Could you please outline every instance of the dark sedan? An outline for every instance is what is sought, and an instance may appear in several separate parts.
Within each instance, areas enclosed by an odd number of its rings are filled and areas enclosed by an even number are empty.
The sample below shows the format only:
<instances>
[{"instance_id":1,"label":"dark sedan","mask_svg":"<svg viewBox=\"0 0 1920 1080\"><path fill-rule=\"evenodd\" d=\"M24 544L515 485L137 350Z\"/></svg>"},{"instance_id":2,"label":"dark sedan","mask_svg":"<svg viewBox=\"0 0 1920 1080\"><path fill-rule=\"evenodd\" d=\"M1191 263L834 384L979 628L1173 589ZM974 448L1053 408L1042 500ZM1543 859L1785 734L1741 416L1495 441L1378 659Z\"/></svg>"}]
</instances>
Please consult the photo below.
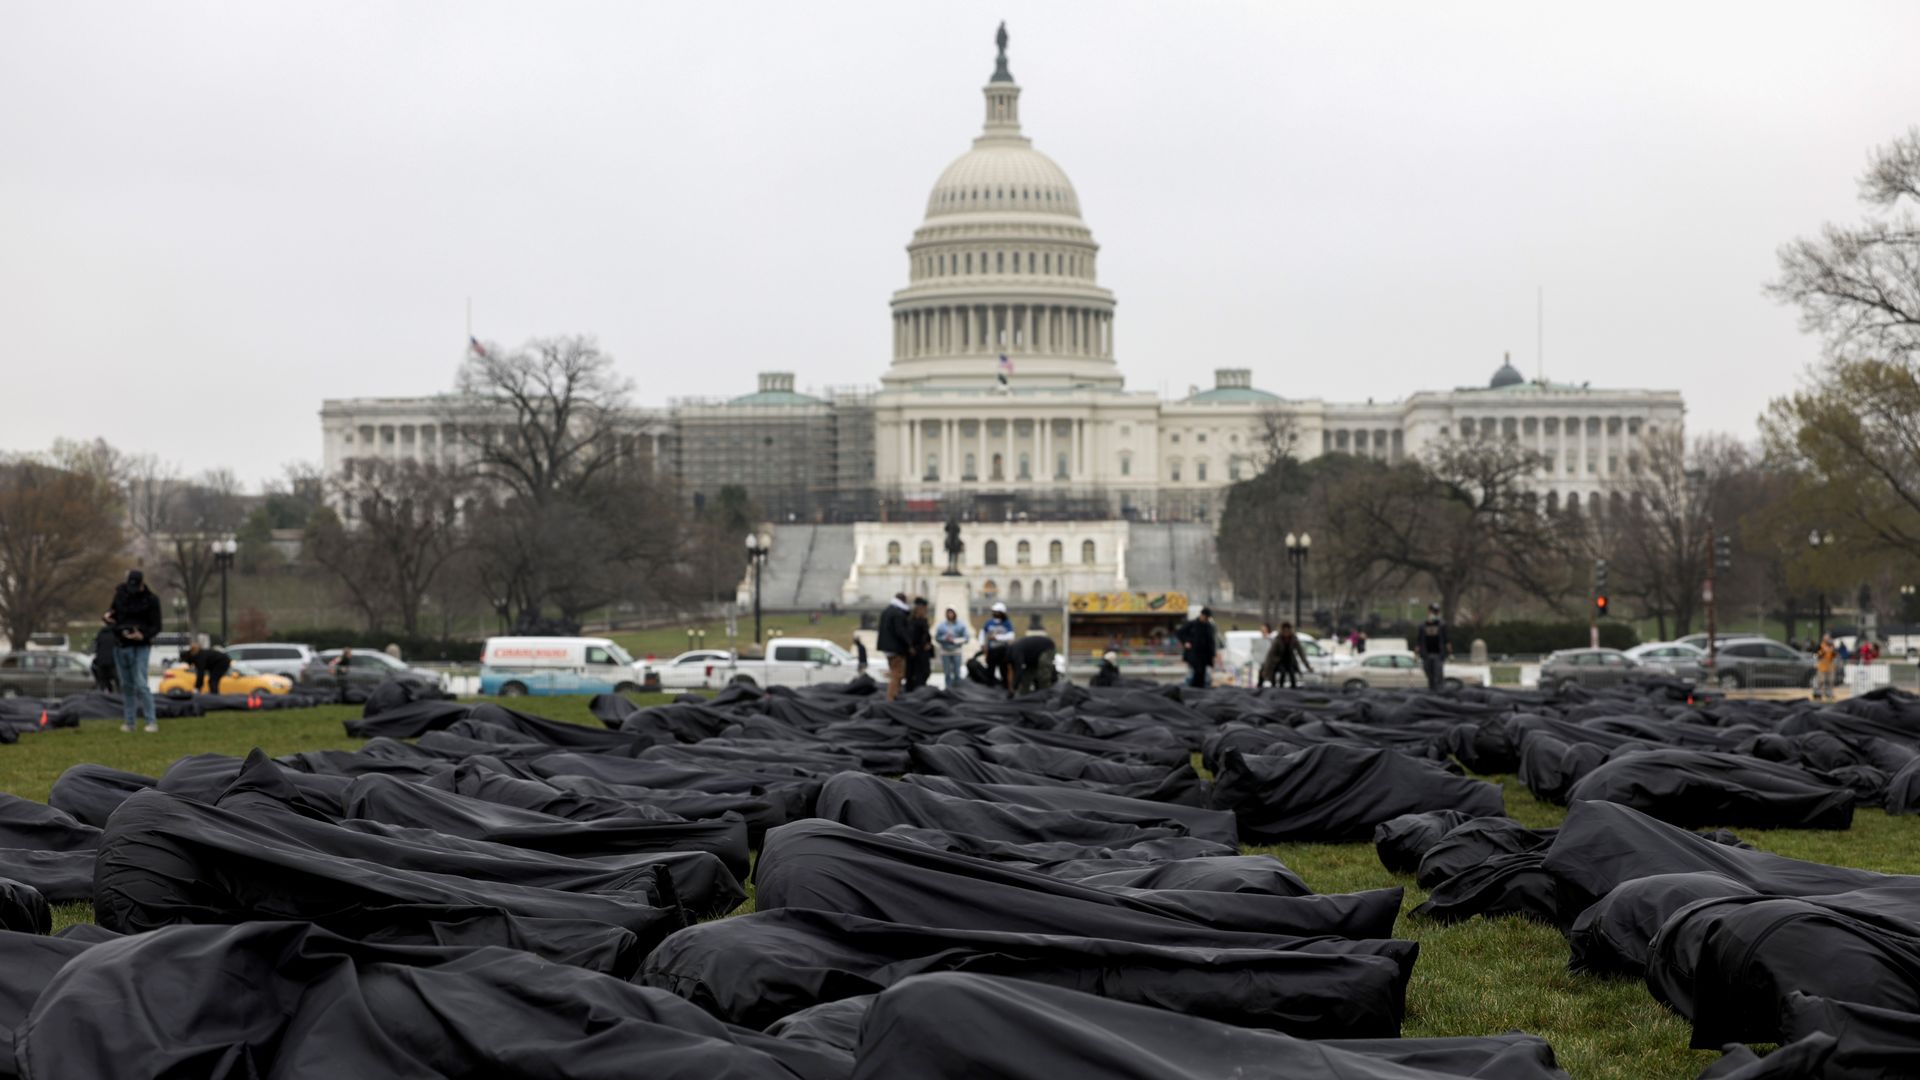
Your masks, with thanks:
<instances>
[{"instance_id":1,"label":"dark sedan","mask_svg":"<svg viewBox=\"0 0 1920 1080\"><path fill-rule=\"evenodd\" d=\"M1630 675L1655 672L1618 650L1607 648L1589 648L1558 651L1549 655L1540 665L1539 684L1543 689L1572 687L1601 688L1619 685ZM1666 670L1658 670L1658 674L1666 674Z\"/></svg>"},{"instance_id":2,"label":"dark sedan","mask_svg":"<svg viewBox=\"0 0 1920 1080\"><path fill-rule=\"evenodd\" d=\"M436 692L444 690L444 681L441 675L429 670L411 667L380 651L356 651L346 658L348 692L358 698L390 679L411 682ZM320 653L300 671L296 686L298 692L324 694L335 693L339 686L338 675L331 662L340 656L341 650L328 650Z\"/></svg>"},{"instance_id":3,"label":"dark sedan","mask_svg":"<svg viewBox=\"0 0 1920 1080\"><path fill-rule=\"evenodd\" d=\"M1812 687L1817 679L1817 661L1812 655L1798 651L1778 642L1762 638L1747 638L1722 642L1718 645L1714 680L1724 689ZM1836 661L1834 678L1839 679L1842 668Z\"/></svg>"},{"instance_id":4,"label":"dark sedan","mask_svg":"<svg viewBox=\"0 0 1920 1080\"><path fill-rule=\"evenodd\" d=\"M48 699L86 692L94 688L90 658L82 654L64 651L17 651L0 656L0 696Z\"/></svg>"}]
</instances>

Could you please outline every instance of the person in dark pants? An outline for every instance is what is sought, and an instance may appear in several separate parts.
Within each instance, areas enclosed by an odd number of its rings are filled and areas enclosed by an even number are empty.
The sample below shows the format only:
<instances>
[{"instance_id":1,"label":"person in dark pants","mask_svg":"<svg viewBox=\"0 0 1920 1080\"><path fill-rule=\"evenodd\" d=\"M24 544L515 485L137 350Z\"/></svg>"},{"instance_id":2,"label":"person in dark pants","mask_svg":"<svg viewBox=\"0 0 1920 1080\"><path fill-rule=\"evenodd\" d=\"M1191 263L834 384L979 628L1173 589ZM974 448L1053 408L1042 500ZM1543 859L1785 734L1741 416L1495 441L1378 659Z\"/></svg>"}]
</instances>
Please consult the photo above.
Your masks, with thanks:
<instances>
[{"instance_id":1,"label":"person in dark pants","mask_svg":"<svg viewBox=\"0 0 1920 1080\"><path fill-rule=\"evenodd\" d=\"M1218 653L1218 644L1210 608L1202 607L1198 616L1181 627L1179 634L1184 659L1191 671L1185 685L1190 687L1203 688L1209 685L1209 669L1214 666Z\"/></svg>"},{"instance_id":2,"label":"person in dark pants","mask_svg":"<svg viewBox=\"0 0 1920 1080\"><path fill-rule=\"evenodd\" d=\"M1121 675L1117 662L1118 654L1113 651L1107 651L1102 657L1098 669L1089 682L1089 686L1110 688L1119 686Z\"/></svg>"},{"instance_id":3,"label":"person in dark pants","mask_svg":"<svg viewBox=\"0 0 1920 1080\"><path fill-rule=\"evenodd\" d=\"M1268 653L1262 665L1258 680L1260 685L1289 686L1298 688L1301 669L1311 670L1304 648L1290 622L1283 622L1279 631L1270 643Z\"/></svg>"},{"instance_id":4,"label":"person in dark pants","mask_svg":"<svg viewBox=\"0 0 1920 1080\"><path fill-rule=\"evenodd\" d=\"M352 663L352 648L346 645L335 658L329 662L329 667L333 675L336 687L337 701L342 704L349 704L350 671Z\"/></svg>"},{"instance_id":5,"label":"person in dark pants","mask_svg":"<svg viewBox=\"0 0 1920 1080\"><path fill-rule=\"evenodd\" d=\"M887 659L887 701L893 701L899 697L906 674L906 666L910 651L909 605L904 593L898 593L879 616L876 647Z\"/></svg>"},{"instance_id":6,"label":"person in dark pants","mask_svg":"<svg viewBox=\"0 0 1920 1080\"><path fill-rule=\"evenodd\" d=\"M995 602L991 607L990 616L983 627L981 639L984 647L982 657L988 672L995 685L1011 688L1010 668L1006 660L1007 650L1015 640L1016 634L1005 603Z\"/></svg>"},{"instance_id":7,"label":"person in dark pants","mask_svg":"<svg viewBox=\"0 0 1920 1080\"><path fill-rule=\"evenodd\" d=\"M145 585L142 570L130 570L123 584L117 586L109 609L102 621L115 632L114 662L116 678L122 693L123 731L133 732L138 713L144 710L147 732L158 733L156 709L148 679L148 667L152 640L161 631L161 612L159 598Z\"/></svg>"},{"instance_id":8,"label":"person in dark pants","mask_svg":"<svg viewBox=\"0 0 1920 1080\"><path fill-rule=\"evenodd\" d=\"M930 677L935 651L927 602L925 598L915 597L908 618L908 632L909 650L903 690L912 691L926 685Z\"/></svg>"},{"instance_id":9,"label":"person in dark pants","mask_svg":"<svg viewBox=\"0 0 1920 1080\"><path fill-rule=\"evenodd\" d=\"M207 684L206 693L220 694L220 684L231 668L231 659L221 650L201 646L195 643L182 653L181 660L195 670L195 693L201 692L203 684Z\"/></svg>"},{"instance_id":10,"label":"person in dark pants","mask_svg":"<svg viewBox=\"0 0 1920 1080\"><path fill-rule=\"evenodd\" d=\"M867 647L864 641L856 633L852 640L852 644L856 655L858 674L866 674L869 658Z\"/></svg>"},{"instance_id":11,"label":"person in dark pants","mask_svg":"<svg viewBox=\"0 0 1920 1080\"><path fill-rule=\"evenodd\" d=\"M1011 672L1013 693L1022 694L1049 689L1054 685L1058 674L1055 669L1056 643L1046 634L1031 634L1017 640L1007 648L1007 659Z\"/></svg>"},{"instance_id":12,"label":"person in dark pants","mask_svg":"<svg viewBox=\"0 0 1920 1080\"><path fill-rule=\"evenodd\" d=\"M93 657L90 668L96 689L108 693L117 692L118 687L115 666L116 631L112 626L103 626L96 636Z\"/></svg>"},{"instance_id":13,"label":"person in dark pants","mask_svg":"<svg viewBox=\"0 0 1920 1080\"><path fill-rule=\"evenodd\" d=\"M1444 680L1444 665L1451 652L1447 629L1441 620L1439 605L1433 604L1429 606L1427 620L1417 628L1415 636L1415 651L1421 661L1431 691L1441 690Z\"/></svg>"}]
</instances>

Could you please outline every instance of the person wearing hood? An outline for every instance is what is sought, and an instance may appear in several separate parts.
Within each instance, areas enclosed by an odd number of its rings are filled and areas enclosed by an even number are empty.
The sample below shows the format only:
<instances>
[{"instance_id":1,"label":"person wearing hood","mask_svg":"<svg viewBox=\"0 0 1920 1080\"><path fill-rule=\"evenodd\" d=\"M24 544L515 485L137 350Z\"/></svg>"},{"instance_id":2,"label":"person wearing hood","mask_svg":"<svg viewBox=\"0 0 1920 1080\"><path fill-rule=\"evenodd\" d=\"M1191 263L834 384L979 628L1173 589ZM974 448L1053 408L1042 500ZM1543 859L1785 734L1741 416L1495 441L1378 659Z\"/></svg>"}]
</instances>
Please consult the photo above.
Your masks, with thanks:
<instances>
[{"instance_id":1,"label":"person wearing hood","mask_svg":"<svg viewBox=\"0 0 1920 1080\"><path fill-rule=\"evenodd\" d=\"M1088 684L1093 687L1118 687L1120 682L1120 670L1117 664L1118 654L1110 650L1103 654L1098 669Z\"/></svg>"},{"instance_id":2,"label":"person wearing hood","mask_svg":"<svg viewBox=\"0 0 1920 1080\"><path fill-rule=\"evenodd\" d=\"M899 697L906 674L907 663L911 650L910 606L904 593L897 593L879 616L876 647L887 659L887 700L891 702Z\"/></svg>"},{"instance_id":3,"label":"person wearing hood","mask_svg":"<svg viewBox=\"0 0 1920 1080\"><path fill-rule=\"evenodd\" d=\"M1008 659L1008 650L1017 637L1005 603L996 601L991 608L991 613L982 630L982 641L984 646L985 664L996 685L1011 688L1011 669Z\"/></svg>"},{"instance_id":4,"label":"person wearing hood","mask_svg":"<svg viewBox=\"0 0 1920 1080\"><path fill-rule=\"evenodd\" d=\"M158 733L156 707L147 676L152 641L161 631L161 605L156 595L147 587L141 569L129 570L126 580L116 587L109 610L103 615L103 622L115 631L114 666L122 697L123 731L134 732L137 714L144 709L146 732Z\"/></svg>"},{"instance_id":5,"label":"person wearing hood","mask_svg":"<svg viewBox=\"0 0 1920 1080\"><path fill-rule=\"evenodd\" d=\"M1427 678L1429 689L1436 692L1441 689L1444 679L1444 665L1451 652L1447 629L1441 619L1439 604L1430 604L1427 618L1415 631L1415 651L1419 657Z\"/></svg>"}]
</instances>

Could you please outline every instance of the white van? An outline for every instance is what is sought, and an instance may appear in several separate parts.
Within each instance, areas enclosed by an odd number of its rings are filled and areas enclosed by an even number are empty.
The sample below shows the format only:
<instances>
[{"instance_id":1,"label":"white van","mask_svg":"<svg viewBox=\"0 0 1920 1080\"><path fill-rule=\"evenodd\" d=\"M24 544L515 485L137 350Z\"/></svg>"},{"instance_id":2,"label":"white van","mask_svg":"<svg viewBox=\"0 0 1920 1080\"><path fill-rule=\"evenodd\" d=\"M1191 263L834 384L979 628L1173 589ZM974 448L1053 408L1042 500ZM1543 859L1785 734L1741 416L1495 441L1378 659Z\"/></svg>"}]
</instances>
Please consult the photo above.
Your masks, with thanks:
<instances>
[{"instance_id":1,"label":"white van","mask_svg":"<svg viewBox=\"0 0 1920 1080\"><path fill-rule=\"evenodd\" d=\"M618 693L638 692L641 687L635 677L632 658L619 646L608 638L523 637L488 638L483 649L480 693L505 696Z\"/></svg>"}]
</instances>

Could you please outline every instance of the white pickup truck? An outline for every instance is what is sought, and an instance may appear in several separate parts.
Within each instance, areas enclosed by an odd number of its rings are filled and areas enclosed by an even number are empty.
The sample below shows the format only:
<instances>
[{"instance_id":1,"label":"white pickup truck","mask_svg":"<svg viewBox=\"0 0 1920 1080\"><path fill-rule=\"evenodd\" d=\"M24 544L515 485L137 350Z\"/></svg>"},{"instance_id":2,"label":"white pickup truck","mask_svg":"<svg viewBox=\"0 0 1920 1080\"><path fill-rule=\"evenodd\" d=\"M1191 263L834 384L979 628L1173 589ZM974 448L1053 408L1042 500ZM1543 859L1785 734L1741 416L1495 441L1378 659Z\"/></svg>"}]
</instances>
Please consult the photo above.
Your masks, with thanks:
<instances>
[{"instance_id":1,"label":"white pickup truck","mask_svg":"<svg viewBox=\"0 0 1920 1080\"><path fill-rule=\"evenodd\" d=\"M764 658L734 655L707 663L704 684L707 689L719 689L736 682L759 686L803 686L812 684L845 682L855 677L859 670L856 658L837 643L825 639L793 637L774 637L766 643Z\"/></svg>"}]
</instances>

